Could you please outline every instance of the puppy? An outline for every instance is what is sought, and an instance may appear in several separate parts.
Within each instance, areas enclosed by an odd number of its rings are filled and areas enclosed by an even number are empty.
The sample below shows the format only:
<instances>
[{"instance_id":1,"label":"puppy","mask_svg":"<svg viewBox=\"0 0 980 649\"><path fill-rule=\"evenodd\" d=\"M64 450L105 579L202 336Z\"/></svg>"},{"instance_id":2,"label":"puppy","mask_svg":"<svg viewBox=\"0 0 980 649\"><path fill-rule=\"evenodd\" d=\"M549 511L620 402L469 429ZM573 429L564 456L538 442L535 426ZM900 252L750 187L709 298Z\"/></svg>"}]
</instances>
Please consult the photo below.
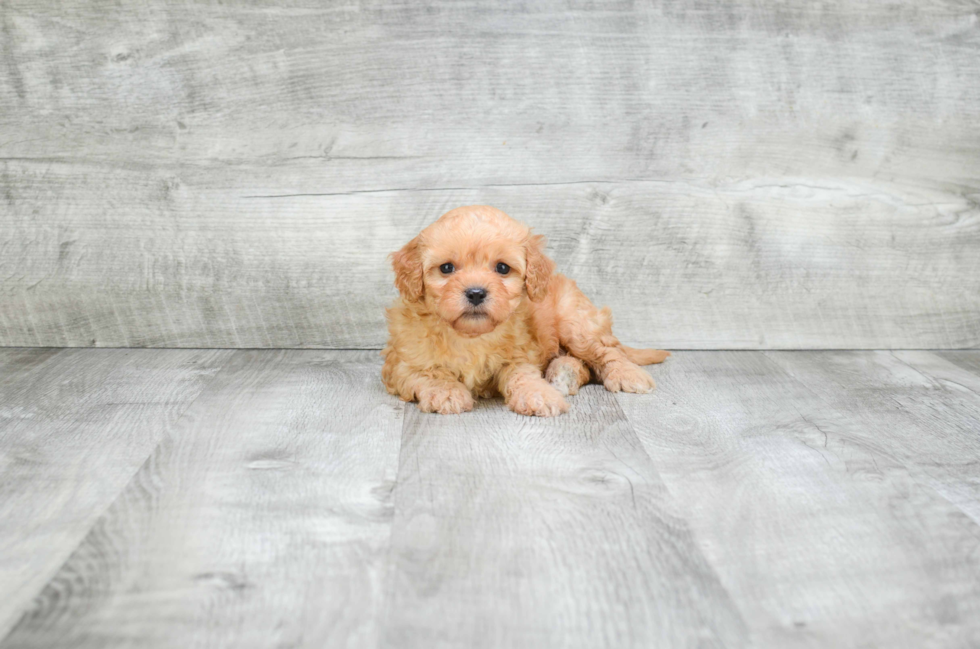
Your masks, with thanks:
<instances>
[{"instance_id":1,"label":"puppy","mask_svg":"<svg viewBox=\"0 0 980 649\"><path fill-rule=\"evenodd\" d=\"M448 414L472 410L475 398L501 394L512 411L523 415L554 416L569 410L564 396L575 394L594 375L608 390L641 393L654 389L653 379L637 365L661 363L670 353L658 350L637 350L622 345L612 333L610 309L596 309L571 279L555 272L554 262L544 255L544 238L494 207L469 205L447 212L391 257L400 298L386 311L390 338L384 352L383 381L388 391L406 401L417 401L421 411Z\"/></svg>"}]
</instances>

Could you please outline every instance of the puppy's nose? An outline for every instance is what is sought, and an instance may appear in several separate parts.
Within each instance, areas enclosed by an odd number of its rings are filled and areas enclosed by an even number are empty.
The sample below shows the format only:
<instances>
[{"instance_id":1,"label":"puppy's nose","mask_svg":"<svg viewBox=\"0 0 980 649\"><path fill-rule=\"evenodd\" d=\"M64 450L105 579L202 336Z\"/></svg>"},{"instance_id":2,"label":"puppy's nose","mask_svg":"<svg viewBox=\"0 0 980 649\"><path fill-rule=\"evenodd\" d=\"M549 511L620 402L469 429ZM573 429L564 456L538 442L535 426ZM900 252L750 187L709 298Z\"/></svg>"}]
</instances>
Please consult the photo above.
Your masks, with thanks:
<instances>
[{"instance_id":1,"label":"puppy's nose","mask_svg":"<svg viewBox=\"0 0 980 649\"><path fill-rule=\"evenodd\" d=\"M481 304L485 299L487 295L486 289L479 287L472 287L465 290L464 294L470 303L475 306Z\"/></svg>"}]
</instances>

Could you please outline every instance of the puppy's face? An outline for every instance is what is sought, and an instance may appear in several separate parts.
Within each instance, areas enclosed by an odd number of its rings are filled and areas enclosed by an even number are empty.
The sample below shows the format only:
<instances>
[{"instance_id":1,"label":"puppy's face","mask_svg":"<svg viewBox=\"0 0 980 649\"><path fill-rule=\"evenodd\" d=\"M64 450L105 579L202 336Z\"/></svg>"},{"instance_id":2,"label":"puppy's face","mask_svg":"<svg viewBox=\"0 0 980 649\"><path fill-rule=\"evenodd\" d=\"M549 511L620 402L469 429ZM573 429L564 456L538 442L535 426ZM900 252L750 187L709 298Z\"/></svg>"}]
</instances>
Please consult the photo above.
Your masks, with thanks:
<instances>
[{"instance_id":1,"label":"puppy's face","mask_svg":"<svg viewBox=\"0 0 980 649\"><path fill-rule=\"evenodd\" d=\"M541 236L532 236L528 228L492 207L473 206L450 211L392 256L397 285L405 301L423 303L429 311L437 314L459 334L472 337L491 332L501 323L507 320L526 295L533 300L542 300L547 290L547 281L553 270L553 263L542 254L543 240Z\"/></svg>"}]
</instances>

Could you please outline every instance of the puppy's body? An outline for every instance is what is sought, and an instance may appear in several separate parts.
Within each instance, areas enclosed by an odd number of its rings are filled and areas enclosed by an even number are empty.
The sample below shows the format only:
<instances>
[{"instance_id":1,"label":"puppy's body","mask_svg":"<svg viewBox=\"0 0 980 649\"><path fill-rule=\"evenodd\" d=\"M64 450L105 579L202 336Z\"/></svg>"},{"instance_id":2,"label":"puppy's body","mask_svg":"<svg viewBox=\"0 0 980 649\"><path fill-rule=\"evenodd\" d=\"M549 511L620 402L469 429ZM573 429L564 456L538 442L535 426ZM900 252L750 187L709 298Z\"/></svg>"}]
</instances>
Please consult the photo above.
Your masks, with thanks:
<instances>
[{"instance_id":1,"label":"puppy's body","mask_svg":"<svg viewBox=\"0 0 980 649\"><path fill-rule=\"evenodd\" d=\"M661 362L669 353L656 350L635 350L622 346L612 333L609 309L597 310L570 279L554 272L554 263L543 254L543 239L497 209L475 205L448 212L392 257L401 296L388 311L390 339L384 353L383 381L389 391L407 401L417 400L421 410L455 414L473 408L473 396L487 397L502 393L508 405L519 414L549 416L568 411L564 395L573 394L590 379L589 367L610 391L646 392L654 388L653 380L635 364Z\"/></svg>"}]
</instances>

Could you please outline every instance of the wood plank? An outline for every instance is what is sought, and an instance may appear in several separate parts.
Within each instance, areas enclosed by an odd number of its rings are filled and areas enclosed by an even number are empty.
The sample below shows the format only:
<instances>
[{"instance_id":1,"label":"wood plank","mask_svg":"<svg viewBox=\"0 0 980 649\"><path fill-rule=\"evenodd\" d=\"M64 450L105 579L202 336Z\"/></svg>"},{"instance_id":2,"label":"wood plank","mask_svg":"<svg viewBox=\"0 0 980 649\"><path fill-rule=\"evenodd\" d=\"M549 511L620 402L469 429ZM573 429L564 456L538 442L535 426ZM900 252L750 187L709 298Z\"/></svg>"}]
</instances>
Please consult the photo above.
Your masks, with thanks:
<instances>
[{"instance_id":1,"label":"wood plank","mask_svg":"<svg viewBox=\"0 0 980 649\"><path fill-rule=\"evenodd\" d=\"M961 416L945 406L948 391L922 390L922 380L900 395L882 374L881 356L867 353L692 352L678 355L654 370L659 389L648 397L619 396L620 403L681 509L685 509L699 545L738 605L758 647L973 646L980 642L980 526L923 474L922 465L954 466L953 448L976 455L976 444L964 441ZM905 410L910 401L935 411L928 423Z\"/></svg>"},{"instance_id":2,"label":"wood plank","mask_svg":"<svg viewBox=\"0 0 980 649\"><path fill-rule=\"evenodd\" d=\"M554 419L523 418L508 411L500 401L480 402L472 413L456 416L425 415L409 408L405 425L396 491L384 647L560 647L743 646L747 641L744 625L728 595L702 557L688 529L683 509L677 508L614 400L599 386L589 386L573 399L570 414Z\"/></svg>"},{"instance_id":3,"label":"wood plank","mask_svg":"<svg viewBox=\"0 0 980 649\"><path fill-rule=\"evenodd\" d=\"M392 296L385 255L446 209L468 203L493 203L550 235L558 265L615 312L624 341L677 348L977 347L980 341L980 106L980 50L973 7L959 2L728 3L711 7L663 2L463 5L375 0L344 7L311 2L187 2L173 12L154 2L131 2L107 15L97 1L5 0L0 21L0 188L5 210L0 217L0 344L93 346L378 347L384 342L382 309Z\"/></svg>"},{"instance_id":4,"label":"wood plank","mask_svg":"<svg viewBox=\"0 0 980 649\"><path fill-rule=\"evenodd\" d=\"M247 183L288 183L310 172L299 170L106 170L97 166L47 165L42 176L35 164L7 164L18 195L38 198L17 203L3 222L9 269L18 276L0 295L0 342L20 345L230 347L380 347L386 339L383 311L396 295L386 257L444 211L458 204L493 203L550 236L549 253L597 304L612 306L619 336L628 343L671 348L962 347L980 344L980 254L980 224L966 198L875 183L837 182L813 189L806 181L784 188L760 181L712 187L684 182L589 183L540 187L497 187L423 192L411 191L253 199Z\"/></svg>"},{"instance_id":5,"label":"wood plank","mask_svg":"<svg viewBox=\"0 0 980 649\"><path fill-rule=\"evenodd\" d=\"M463 6L371 0L352 6L323 5L305 0L213 3L191 0L175 13L146 0L127 4L109 16L92 0L65 5L51 0L4 0L0 138L4 156L163 163L313 162L349 190L389 188L391 179L413 177L427 187L477 183L551 182L612 177L805 175L872 174L950 181L978 169L975 154L980 137L970 126L980 118L973 7L953 1L931 3L830 0L818 9L800 2L778 7L726 1L724 8L666 3L579 5L547 0L529 5Z\"/></svg>"},{"instance_id":6,"label":"wood plank","mask_svg":"<svg viewBox=\"0 0 980 649\"><path fill-rule=\"evenodd\" d=\"M204 388L231 352L197 351L0 349L0 638L7 632L136 472L152 450Z\"/></svg>"},{"instance_id":7,"label":"wood plank","mask_svg":"<svg viewBox=\"0 0 980 649\"><path fill-rule=\"evenodd\" d=\"M936 355L969 371L980 376L980 351L958 350L956 351L934 351Z\"/></svg>"},{"instance_id":8,"label":"wood plank","mask_svg":"<svg viewBox=\"0 0 980 649\"><path fill-rule=\"evenodd\" d=\"M377 353L239 351L160 445L0 646L6 647L223 646L375 646L392 509L390 498L396 467L401 417L399 402L382 391Z\"/></svg>"},{"instance_id":9,"label":"wood plank","mask_svg":"<svg viewBox=\"0 0 980 649\"><path fill-rule=\"evenodd\" d=\"M930 486L980 524L980 377L927 351L880 351L849 355L776 355L777 362L793 361L791 373L835 406L857 412L870 434L879 436L888 452L903 461L920 481Z\"/></svg>"},{"instance_id":10,"label":"wood plank","mask_svg":"<svg viewBox=\"0 0 980 649\"><path fill-rule=\"evenodd\" d=\"M929 392L938 395L942 410L938 416L932 400L915 400L916 415L921 417L927 425L938 420L942 422L944 435L956 439L950 460L931 464L924 461L923 469L937 490L980 524L980 376L977 372L980 368L980 354L973 352L960 352L952 356L961 362L956 363L931 353L919 351L896 351L894 356L930 379ZM973 367L962 368L963 361L972 361Z\"/></svg>"}]
</instances>

